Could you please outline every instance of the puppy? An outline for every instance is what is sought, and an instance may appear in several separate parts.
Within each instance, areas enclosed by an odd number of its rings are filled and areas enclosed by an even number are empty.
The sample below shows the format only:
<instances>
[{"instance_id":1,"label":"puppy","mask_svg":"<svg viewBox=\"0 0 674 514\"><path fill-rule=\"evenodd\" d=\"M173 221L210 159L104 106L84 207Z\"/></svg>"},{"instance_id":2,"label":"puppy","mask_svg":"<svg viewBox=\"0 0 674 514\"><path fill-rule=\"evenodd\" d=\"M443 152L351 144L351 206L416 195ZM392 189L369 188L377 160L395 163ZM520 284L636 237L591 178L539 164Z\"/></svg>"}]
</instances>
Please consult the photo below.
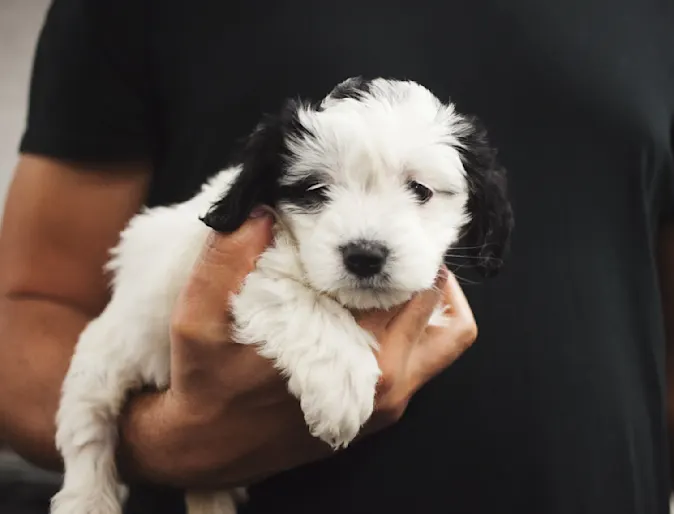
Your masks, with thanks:
<instances>
[{"instance_id":1,"label":"puppy","mask_svg":"<svg viewBox=\"0 0 674 514\"><path fill-rule=\"evenodd\" d=\"M414 293L430 288L449 250L463 251L485 276L499 271L513 224L504 173L481 128L420 85L410 81L352 78L342 83L318 104L289 100L279 114L263 120L249 137L236 164L213 177L195 197L179 205L149 209L136 216L123 232L108 267L114 274L112 299L104 311L81 334L64 383L58 416L56 442L65 462L64 486L52 501L51 514L120 514L123 488L117 482L115 466L116 419L128 392L148 384L163 389L169 385L170 319L174 304L210 231L231 232L240 227L257 205L270 206L277 214L274 243L262 256L231 303L236 342L253 346L288 378L288 391L299 399L310 432L335 448L348 446L372 413L379 374L374 336L357 326L350 309L386 309L409 300ZM189 514L231 514L240 490L207 495L187 494ZM439 306L431 323L442 323L443 306Z\"/></svg>"}]
</instances>

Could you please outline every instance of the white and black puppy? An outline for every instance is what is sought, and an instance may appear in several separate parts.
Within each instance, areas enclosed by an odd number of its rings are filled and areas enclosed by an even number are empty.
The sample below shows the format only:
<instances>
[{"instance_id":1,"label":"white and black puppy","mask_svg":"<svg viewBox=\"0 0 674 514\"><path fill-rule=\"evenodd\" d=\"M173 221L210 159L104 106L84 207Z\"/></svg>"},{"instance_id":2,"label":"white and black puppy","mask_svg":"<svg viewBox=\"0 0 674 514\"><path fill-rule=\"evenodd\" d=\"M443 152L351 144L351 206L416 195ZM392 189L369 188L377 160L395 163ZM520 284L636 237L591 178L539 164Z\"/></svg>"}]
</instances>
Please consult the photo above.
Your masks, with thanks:
<instances>
[{"instance_id":1,"label":"white and black puppy","mask_svg":"<svg viewBox=\"0 0 674 514\"><path fill-rule=\"evenodd\" d=\"M114 274L112 299L102 314L88 325L80 337L63 387L55 440L65 462L64 486L52 501L52 514L120 514L122 500L115 470L116 420L128 391L147 385L165 388L169 384L170 320L174 304L210 231L232 232L242 225L256 205L272 207L278 216L274 244L265 251L231 304L238 343L253 345L287 377L289 391L299 399L310 433L337 448L349 444L372 413L379 374L374 337L356 324L350 309L386 308L406 302L414 293L430 288L449 250L460 247L486 275L499 270L513 225L504 172L476 121L463 116L419 84L410 81L353 79L343 82L318 104L289 101L278 115L266 118L249 137L236 164L216 175L195 197L179 205L145 210L129 222L108 266ZM233 493L221 492L207 498L188 495L190 514L223 514L235 511ZM441 324L443 305L431 321Z\"/></svg>"}]
</instances>

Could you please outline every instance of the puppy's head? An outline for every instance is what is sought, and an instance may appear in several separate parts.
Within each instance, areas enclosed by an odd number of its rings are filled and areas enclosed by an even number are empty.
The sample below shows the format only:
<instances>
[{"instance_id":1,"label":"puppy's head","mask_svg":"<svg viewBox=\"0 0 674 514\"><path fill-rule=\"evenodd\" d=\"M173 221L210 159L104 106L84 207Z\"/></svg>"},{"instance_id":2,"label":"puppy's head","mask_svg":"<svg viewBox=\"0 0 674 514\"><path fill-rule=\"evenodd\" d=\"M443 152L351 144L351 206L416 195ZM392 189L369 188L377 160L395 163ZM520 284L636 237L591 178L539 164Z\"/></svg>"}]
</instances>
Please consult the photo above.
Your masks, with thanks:
<instances>
[{"instance_id":1,"label":"puppy's head","mask_svg":"<svg viewBox=\"0 0 674 514\"><path fill-rule=\"evenodd\" d=\"M441 264L450 252L459 251L486 276L499 271L512 227L512 214L506 194L506 176L477 121L459 115L451 104L443 104L429 90L413 82L378 79L370 81L354 78L340 84L318 105L289 100L279 115L266 118L249 137L241 161L241 171L224 197L214 204L203 220L216 231L231 232L238 228L256 205L265 204L277 210L296 238L299 256L311 287L331 295L346 306L356 308L388 307L406 301L414 292L431 287Z\"/></svg>"}]
</instances>

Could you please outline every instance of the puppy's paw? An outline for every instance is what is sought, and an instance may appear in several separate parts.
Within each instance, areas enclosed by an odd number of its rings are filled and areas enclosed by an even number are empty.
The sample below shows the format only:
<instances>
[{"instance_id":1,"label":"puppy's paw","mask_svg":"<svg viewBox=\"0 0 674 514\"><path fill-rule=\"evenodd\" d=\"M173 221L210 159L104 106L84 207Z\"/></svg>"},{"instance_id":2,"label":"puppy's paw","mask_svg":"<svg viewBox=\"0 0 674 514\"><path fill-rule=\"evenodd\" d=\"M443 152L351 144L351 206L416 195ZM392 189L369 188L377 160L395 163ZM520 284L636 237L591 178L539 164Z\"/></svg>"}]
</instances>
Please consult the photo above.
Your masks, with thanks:
<instances>
[{"instance_id":1,"label":"puppy's paw","mask_svg":"<svg viewBox=\"0 0 674 514\"><path fill-rule=\"evenodd\" d=\"M118 496L114 492L106 490L102 488L84 488L81 490L67 489L63 489L52 498L51 503L50 514L122 514L122 509Z\"/></svg>"},{"instance_id":2,"label":"puppy's paw","mask_svg":"<svg viewBox=\"0 0 674 514\"><path fill-rule=\"evenodd\" d=\"M326 363L311 370L300 399L306 422L312 435L322 440L335 449L346 447L358 434L361 428L373 413L376 388L380 375L380 371L373 353L369 350L362 353L359 358L351 362L335 363Z\"/></svg>"}]
</instances>

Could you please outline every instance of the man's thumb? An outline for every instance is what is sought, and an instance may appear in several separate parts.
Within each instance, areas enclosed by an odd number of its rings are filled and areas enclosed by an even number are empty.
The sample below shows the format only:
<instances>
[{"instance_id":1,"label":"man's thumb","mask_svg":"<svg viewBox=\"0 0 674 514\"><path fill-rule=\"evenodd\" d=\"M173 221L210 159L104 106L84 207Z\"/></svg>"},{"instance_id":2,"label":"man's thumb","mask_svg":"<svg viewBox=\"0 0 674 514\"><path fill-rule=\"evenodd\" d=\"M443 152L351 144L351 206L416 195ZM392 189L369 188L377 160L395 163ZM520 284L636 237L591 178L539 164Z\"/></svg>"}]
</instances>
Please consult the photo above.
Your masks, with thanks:
<instances>
[{"instance_id":1,"label":"man's thumb","mask_svg":"<svg viewBox=\"0 0 674 514\"><path fill-rule=\"evenodd\" d=\"M238 229L234 232L227 234L218 233L214 231L208 241L208 245L213 247L217 251L222 251L226 252L235 251L250 254L258 255L270 244L272 237L271 229L273 222L273 218L270 212L260 208L253 211L248 220Z\"/></svg>"},{"instance_id":2,"label":"man's thumb","mask_svg":"<svg viewBox=\"0 0 674 514\"><path fill-rule=\"evenodd\" d=\"M179 328L184 338L196 340L222 341L229 329L227 321L230 294L239 290L247 275L254 269L256 260L271 242L273 219L268 214L250 219L235 232L230 234L210 233L208 238L185 286L173 316L173 323Z\"/></svg>"},{"instance_id":3,"label":"man's thumb","mask_svg":"<svg viewBox=\"0 0 674 514\"><path fill-rule=\"evenodd\" d=\"M230 287L236 289L245 276L252 271L259 256L272 242L272 233L273 217L268 213L263 211L259 215L254 211L255 216L250 218L238 229L234 233L226 234L212 232L208 238L200 260L195 270L197 274L205 273L209 275L210 280L217 282L221 286L231 281Z\"/></svg>"}]
</instances>

